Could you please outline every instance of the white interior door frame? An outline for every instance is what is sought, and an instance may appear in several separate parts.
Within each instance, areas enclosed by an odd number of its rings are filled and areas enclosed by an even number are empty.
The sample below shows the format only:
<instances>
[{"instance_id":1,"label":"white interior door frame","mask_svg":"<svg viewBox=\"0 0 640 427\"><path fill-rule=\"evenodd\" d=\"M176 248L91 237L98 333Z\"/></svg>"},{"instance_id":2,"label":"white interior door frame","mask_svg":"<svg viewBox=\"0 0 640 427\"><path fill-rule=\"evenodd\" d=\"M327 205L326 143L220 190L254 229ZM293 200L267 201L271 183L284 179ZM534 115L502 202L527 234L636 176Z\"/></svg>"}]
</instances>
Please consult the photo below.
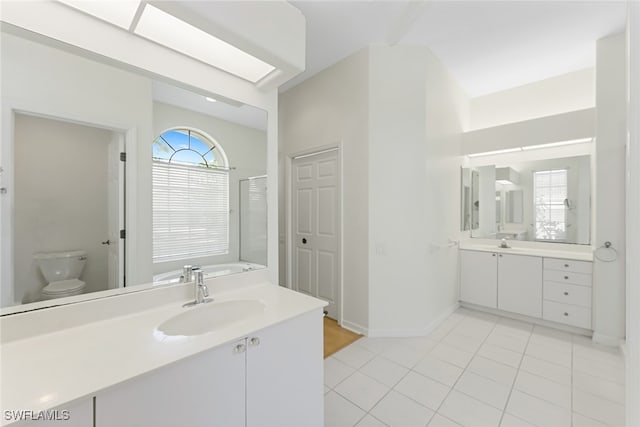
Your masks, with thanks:
<instances>
[{"instance_id":1,"label":"white interior door frame","mask_svg":"<svg viewBox=\"0 0 640 427\"><path fill-rule=\"evenodd\" d=\"M14 260L13 251L15 235L14 230L14 213L15 203L13 189L15 188L14 157L15 114L23 114L105 129L124 135L124 146L127 152L127 163L136 164L137 140L137 127L105 122L102 118L84 114L76 111L66 111L53 105L25 99L10 99L2 98L1 131L2 144L0 148L0 165L3 169L1 177L0 186L6 189L6 193L0 195L0 302L4 305L13 305L13 287L4 284L14 284ZM137 177L136 167L126 168L125 179L126 185L124 202L126 207L123 225L136 223ZM135 277L135 266L136 242L135 233L128 233L125 243L125 270L123 274L127 277Z\"/></svg>"},{"instance_id":2,"label":"white interior door frame","mask_svg":"<svg viewBox=\"0 0 640 427\"><path fill-rule=\"evenodd\" d=\"M295 239L293 215L293 163L294 159L298 158L335 150L337 154L339 169L338 168L339 179L338 216L339 226L338 247L340 263L338 282L337 298L336 303L338 307L338 324L342 324L343 314L343 246L343 190L344 186L343 181L342 141L336 143L314 147L304 150L294 152L287 154L285 161L285 185L286 201L285 205L286 251L286 287L293 290L293 249L295 246Z\"/></svg>"}]
</instances>

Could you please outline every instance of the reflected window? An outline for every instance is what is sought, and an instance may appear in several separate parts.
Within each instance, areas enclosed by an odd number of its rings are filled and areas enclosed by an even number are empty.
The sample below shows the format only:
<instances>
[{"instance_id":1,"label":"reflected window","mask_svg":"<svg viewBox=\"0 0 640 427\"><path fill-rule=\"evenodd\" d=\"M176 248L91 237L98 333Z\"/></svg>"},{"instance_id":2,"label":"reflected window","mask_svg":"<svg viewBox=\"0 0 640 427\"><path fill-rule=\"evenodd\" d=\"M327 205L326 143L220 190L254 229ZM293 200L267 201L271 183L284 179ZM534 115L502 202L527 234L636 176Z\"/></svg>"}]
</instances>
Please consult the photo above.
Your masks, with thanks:
<instances>
[{"instance_id":1,"label":"reflected window","mask_svg":"<svg viewBox=\"0 0 640 427\"><path fill-rule=\"evenodd\" d=\"M215 140L194 129L179 128L166 131L153 141L152 165L153 207L153 263L229 254L229 169L227 159L221 146Z\"/></svg>"},{"instance_id":2,"label":"reflected window","mask_svg":"<svg viewBox=\"0 0 640 427\"><path fill-rule=\"evenodd\" d=\"M555 241L565 241L567 236L566 229L566 221L567 187L567 170L565 169L534 172L533 176L534 188L534 198L535 232L536 240Z\"/></svg>"}]
</instances>

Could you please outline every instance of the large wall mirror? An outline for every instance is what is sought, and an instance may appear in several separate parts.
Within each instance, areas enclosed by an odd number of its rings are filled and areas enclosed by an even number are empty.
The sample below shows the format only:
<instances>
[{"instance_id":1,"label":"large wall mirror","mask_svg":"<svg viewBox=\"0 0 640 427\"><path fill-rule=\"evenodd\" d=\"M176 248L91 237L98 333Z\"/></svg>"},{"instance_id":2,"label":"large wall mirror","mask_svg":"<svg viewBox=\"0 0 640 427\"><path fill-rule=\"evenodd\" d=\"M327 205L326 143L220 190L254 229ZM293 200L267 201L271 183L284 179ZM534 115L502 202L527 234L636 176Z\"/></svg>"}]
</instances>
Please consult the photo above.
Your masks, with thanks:
<instances>
[{"instance_id":1,"label":"large wall mirror","mask_svg":"<svg viewBox=\"0 0 640 427\"><path fill-rule=\"evenodd\" d=\"M267 216L266 193L267 113L257 108L177 86L112 65L91 59L41 40L31 40L3 30L1 37L2 95L2 153L3 181L10 190L2 196L2 225L3 255L1 267L2 307L34 303L56 305L70 298L101 291L152 283L160 285L179 282L184 264L201 266L208 277L266 268L267 252Z\"/></svg>"},{"instance_id":2,"label":"large wall mirror","mask_svg":"<svg viewBox=\"0 0 640 427\"><path fill-rule=\"evenodd\" d=\"M530 160L524 154L518 158L512 155L509 161L501 163L479 165L462 169L461 206L461 229L470 232L471 237L544 242L551 243L590 244L591 238L591 155L581 155L557 158Z\"/></svg>"}]
</instances>

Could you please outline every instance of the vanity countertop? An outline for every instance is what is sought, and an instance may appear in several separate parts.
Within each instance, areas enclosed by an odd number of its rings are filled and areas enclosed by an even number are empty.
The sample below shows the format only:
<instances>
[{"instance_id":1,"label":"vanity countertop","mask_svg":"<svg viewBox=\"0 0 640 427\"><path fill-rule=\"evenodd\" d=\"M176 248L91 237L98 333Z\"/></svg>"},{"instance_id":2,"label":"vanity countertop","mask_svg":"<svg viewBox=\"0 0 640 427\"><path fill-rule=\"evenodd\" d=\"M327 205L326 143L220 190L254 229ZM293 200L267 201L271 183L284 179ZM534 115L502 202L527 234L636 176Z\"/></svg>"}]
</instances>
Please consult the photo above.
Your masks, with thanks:
<instances>
[{"instance_id":1,"label":"vanity countertop","mask_svg":"<svg viewBox=\"0 0 640 427\"><path fill-rule=\"evenodd\" d=\"M156 331L157 326L174 315L184 312L184 300L176 301L150 309L3 343L0 347L0 358L2 379L1 390L3 410L28 410L39 411L58 407L195 354L244 337L261 329L325 306L326 302L268 283L260 283L234 290L212 294L216 302L245 299L260 300L265 306L264 313L211 333L189 337L166 337ZM2 425L9 423L3 419Z\"/></svg>"},{"instance_id":2,"label":"vanity countertop","mask_svg":"<svg viewBox=\"0 0 640 427\"><path fill-rule=\"evenodd\" d=\"M499 247L500 241L494 240L490 243L485 240L480 242L468 240L460 241L459 249L509 254L537 256L551 258L567 259L579 261L593 261L593 249L589 246L583 246L567 247L571 245L551 244L536 246L530 242L512 241L508 242L511 247L507 248ZM555 247L548 247L552 245Z\"/></svg>"}]
</instances>

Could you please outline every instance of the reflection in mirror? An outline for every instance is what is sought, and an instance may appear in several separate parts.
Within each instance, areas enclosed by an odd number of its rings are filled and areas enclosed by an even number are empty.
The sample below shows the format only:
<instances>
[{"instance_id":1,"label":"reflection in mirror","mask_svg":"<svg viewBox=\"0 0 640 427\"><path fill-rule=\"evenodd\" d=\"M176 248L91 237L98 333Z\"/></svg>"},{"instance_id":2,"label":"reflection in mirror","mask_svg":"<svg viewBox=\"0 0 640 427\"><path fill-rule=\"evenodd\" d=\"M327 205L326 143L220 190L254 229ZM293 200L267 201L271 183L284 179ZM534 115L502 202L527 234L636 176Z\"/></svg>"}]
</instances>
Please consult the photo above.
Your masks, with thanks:
<instances>
[{"instance_id":1,"label":"reflection in mirror","mask_svg":"<svg viewBox=\"0 0 640 427\"><path fill-rule=\"evenodd\" d=\"M471 181L472 185L471 194L472 195L471 204L472 213L471 218L472 218L471 227L472 230L477 230L479 227L479 206L480 202L479 193L479 173L476 169L471 172Z\"/></svg>"},{"instance_id":2,"label":"reflection in mirror","mask_svg":"<svg viewBox=\"0 0 640 427\"><path fill-rule=\"evenodd\" d=\"M43 44L3 31L1 56L3 108L14 114L3 114L2 138L3 179L13 183L13 190L7 193L2 213L2 245L12 253L2 258L2 307L38 302L38 306L56 305L73 296L142 284L179 282L184 264L200 265L209 277L266 267L266 119L265 111L229 100L219 100L143 76L53 47L52 43ZM128 192L136 195L135 203L126 203ZM136 224L151 224L148 230L137 229ZM129 246L131 240L137 241L134 251Z\"/></svg>"},{"instance_id":3,"label":"reflection in mirror","mask_svg":"<svg viewBox=\"0 0 640 427\"><path fill-rule=\"evenodd\" d=\"M590 244L591 216L591 196L590 155L531 161L512 162L508 165L491 165L478 167L478 187L480 210L479 230L472 230L472 237L582 244ZM481 207L488 204L495 206L495 213ZM488 182L493 183L492 191L483 188ZM493 224L495 228L482 225ZM495 197L495 204L490 199Z\"/></svg>"},{"instance_id":4,"label":"reflection in mirror","mask_svg":"<svg viewBox=\"0 0 640 427\"><path fill-rule=\"evenodd\" d=\"M461 168L461 230L465 231L471 229L471 169L467 168Z\"/></svg>"}]
</instances>

